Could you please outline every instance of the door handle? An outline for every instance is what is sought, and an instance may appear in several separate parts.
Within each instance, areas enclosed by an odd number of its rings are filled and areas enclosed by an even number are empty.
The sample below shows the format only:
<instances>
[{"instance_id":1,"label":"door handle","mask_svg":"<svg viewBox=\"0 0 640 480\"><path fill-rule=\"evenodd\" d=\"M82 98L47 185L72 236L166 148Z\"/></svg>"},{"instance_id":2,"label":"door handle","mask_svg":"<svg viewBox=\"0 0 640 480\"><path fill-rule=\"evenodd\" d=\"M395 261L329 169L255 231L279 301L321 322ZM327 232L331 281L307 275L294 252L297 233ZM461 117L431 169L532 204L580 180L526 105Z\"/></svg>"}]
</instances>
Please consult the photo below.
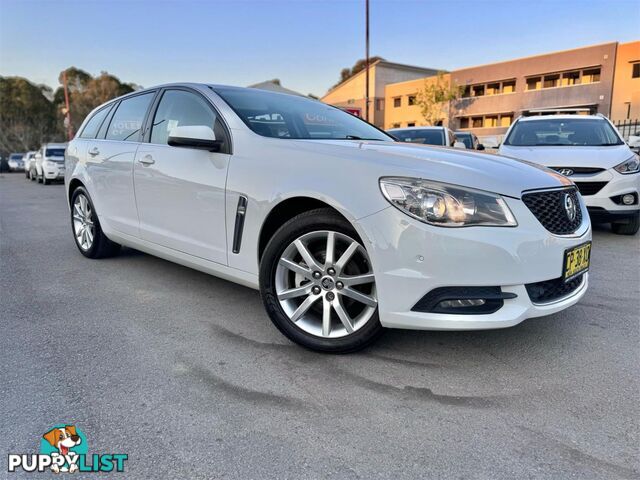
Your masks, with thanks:
<instances>
[{"instance_id":1,"label":"door handle","mask_svg":"<svg viewBox=\"0 0 640 480\"><path fill-rule=\"evenodd\" d=\"M99 154L100 153L97 147L93 147L93 148L88 151L88 152L91 156L95 156Z\"/></svg>"},{"instance_id":2,"label":"door handle","mask_svg":"<svg viewBox=\"0 0 640 480\"><path fill-rule=\"evenodd\" d=\"M146 155L145 155L138 160L138 162L144 165L150 165L155 163L155 161L152 157L152 156L148 154Z\"/></svg>"}]
</instances>

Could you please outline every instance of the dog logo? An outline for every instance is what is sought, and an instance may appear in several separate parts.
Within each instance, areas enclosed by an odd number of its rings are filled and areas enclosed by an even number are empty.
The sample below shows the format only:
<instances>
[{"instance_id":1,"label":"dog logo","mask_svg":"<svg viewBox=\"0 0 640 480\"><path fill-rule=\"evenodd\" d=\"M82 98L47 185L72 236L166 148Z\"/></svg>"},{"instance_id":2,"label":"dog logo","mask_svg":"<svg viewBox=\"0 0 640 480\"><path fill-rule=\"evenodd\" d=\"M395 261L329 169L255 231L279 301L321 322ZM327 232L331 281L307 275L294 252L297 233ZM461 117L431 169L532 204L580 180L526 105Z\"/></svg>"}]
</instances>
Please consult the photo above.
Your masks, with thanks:
<instances>
[{"instance_id":1,"label":"dog logo","mask_svg":"<svg viewBox=\"0 0 640 480\"><path fill-rule=\"evenodd\" d=\"M56 425L40 437L40 453L8 453L8 472L16 472L20 470L26 472L41 472L50 471L54 473L104 473L123 472L125 468L125 463L128 459L128 454L120 453L88 453L88 447L86 438L81 430L77 426L64 423Z\"/></svg>"},{"instance_id":2,"label":"dog logo","mask_svg":"<svg viewBox=\"0 0 640 480\"><path fill-rule=\"evenodd\" d=\"M50 445L57 450L57 453L64 458L70 457L75 460L78 454L74 449L82 444L82 440L75 426L71 425L67 425L58 427L52 429L43 435L43 439ZM61 467L56 464L52 464L51 468L54 473L64 472L75 473L78 469L77 461L71 461ZM56 452L50 452L50 454L55 454Z\"/></svg>"},{"instance_id":3,"label":"dog logo","mask_svg":"<svg viewBox=\"0 0 640 480\"><path fill-rule=\"evenodd\" d=\"M577 214L577 207L575 202L570 194L564 194L564 206L567 217L572 223L575 219Z\"/></svg>"}]
</instances>

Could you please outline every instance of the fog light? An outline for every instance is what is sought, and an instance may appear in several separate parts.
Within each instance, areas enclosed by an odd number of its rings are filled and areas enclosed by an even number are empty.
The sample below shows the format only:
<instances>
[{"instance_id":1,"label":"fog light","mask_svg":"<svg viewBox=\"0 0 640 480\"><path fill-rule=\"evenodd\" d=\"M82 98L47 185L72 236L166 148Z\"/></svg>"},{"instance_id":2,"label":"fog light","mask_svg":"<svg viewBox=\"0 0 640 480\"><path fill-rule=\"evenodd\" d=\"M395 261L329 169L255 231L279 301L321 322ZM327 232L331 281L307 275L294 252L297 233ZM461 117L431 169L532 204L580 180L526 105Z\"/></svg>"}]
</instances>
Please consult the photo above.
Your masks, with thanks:
<instances>
[{"instance_id":1,"label":"fog light","mask_svg":"<svg viewBox=\"0 0 640 480\"><path fill-rule=\"evenodd\" d=\"M635 202L635 196L632 194L626 194L622 196L622 203L625 205L633 205Z\"/></svg>"},{"instance_id":2,"label":"fog light","mask_svg":"<svg viewBox=\"0 0 640 480\"><path fill-rule=\"evenodd\" d=\"M445 300L440 302L438 306L442 308L459 308L479 306L486 304L484 299L458 299L456 300Z\"/></svg>"}]
</instances>

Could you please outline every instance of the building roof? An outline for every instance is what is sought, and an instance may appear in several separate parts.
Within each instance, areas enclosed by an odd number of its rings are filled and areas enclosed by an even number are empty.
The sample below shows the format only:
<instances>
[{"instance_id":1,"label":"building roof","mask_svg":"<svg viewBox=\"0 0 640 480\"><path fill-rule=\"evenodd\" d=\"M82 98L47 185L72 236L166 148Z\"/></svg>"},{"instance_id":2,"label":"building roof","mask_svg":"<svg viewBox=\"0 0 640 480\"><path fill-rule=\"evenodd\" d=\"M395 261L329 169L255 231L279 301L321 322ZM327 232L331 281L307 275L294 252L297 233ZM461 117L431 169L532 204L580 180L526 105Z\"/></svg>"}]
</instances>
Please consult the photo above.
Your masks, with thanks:
<instances>
[{"instance_id":1,"label":"building roof","mask_svg":"<svg viewBox=\"0 0 640 480\"><path fill-rule=\"evenodd\" d=\"M273 92L282 93L299 96L306 97L306 95L286 88L282 86L279 79L274 79L272 80L264 81L259 83L247 86L249 88L253 88L271 91Z\"/></svg>"},{"instance_id":2,"label":"building roof","mask_svg":"<svg viewBox=\"0 0 640 480\"><path fill-rule=\"evenodd\" d=\"M376 66L386 67L401 70L408 70L423 73L427 76L432 76L440 72L449 73L440 69L427 68L387 61L382 59L379 59L369 65L369 68ZM350 77L329 89L322 98L326 97L330 93L341 87L347 83L361 75L365 74L367 68L364 68Z\"/></svg>"}]
</instances>

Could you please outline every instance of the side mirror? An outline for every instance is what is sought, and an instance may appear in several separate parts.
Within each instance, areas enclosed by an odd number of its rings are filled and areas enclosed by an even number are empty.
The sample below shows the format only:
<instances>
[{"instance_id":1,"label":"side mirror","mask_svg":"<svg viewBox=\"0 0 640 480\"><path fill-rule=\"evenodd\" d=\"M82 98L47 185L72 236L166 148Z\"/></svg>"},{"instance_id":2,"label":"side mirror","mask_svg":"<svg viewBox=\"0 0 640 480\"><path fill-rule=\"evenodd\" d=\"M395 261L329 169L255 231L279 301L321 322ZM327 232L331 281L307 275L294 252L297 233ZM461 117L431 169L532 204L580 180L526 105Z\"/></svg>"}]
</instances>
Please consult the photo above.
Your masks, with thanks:
<instances>
[{"instance_id":1,"label":"side mirror","mask_svg":"<svg viewBox=\"0 0 640 480\"><path fill-rule=\"evenodd\" d=\"M483 144L478 144L477 146L477 150L480 151L486 150L485 149L485 148Z\"/></svg>"},{"instance_id":2,"label":"side mirror","mask_svg":"<svg viewBox=\"0 0 640 480\"><path fill-rule=\"evenodd\" d=\"M212 127L201 125L194 126L179 126L174 128L169 132L168 145L176 147L183 147L200 149L212 152L219 152L223 144L223 140L216 140Z\"/></svg>"},{"instance_id":3,"label":"side mirror","mask_svg":"<svg viewBox=\"0 0 640 480\"><path fill-rule=\"evenodd\" d=\"M465 143L460 141L456 141L453 146L455 147L453 148L466 149L466 147Z\"/></svg>"}]
</instances>

